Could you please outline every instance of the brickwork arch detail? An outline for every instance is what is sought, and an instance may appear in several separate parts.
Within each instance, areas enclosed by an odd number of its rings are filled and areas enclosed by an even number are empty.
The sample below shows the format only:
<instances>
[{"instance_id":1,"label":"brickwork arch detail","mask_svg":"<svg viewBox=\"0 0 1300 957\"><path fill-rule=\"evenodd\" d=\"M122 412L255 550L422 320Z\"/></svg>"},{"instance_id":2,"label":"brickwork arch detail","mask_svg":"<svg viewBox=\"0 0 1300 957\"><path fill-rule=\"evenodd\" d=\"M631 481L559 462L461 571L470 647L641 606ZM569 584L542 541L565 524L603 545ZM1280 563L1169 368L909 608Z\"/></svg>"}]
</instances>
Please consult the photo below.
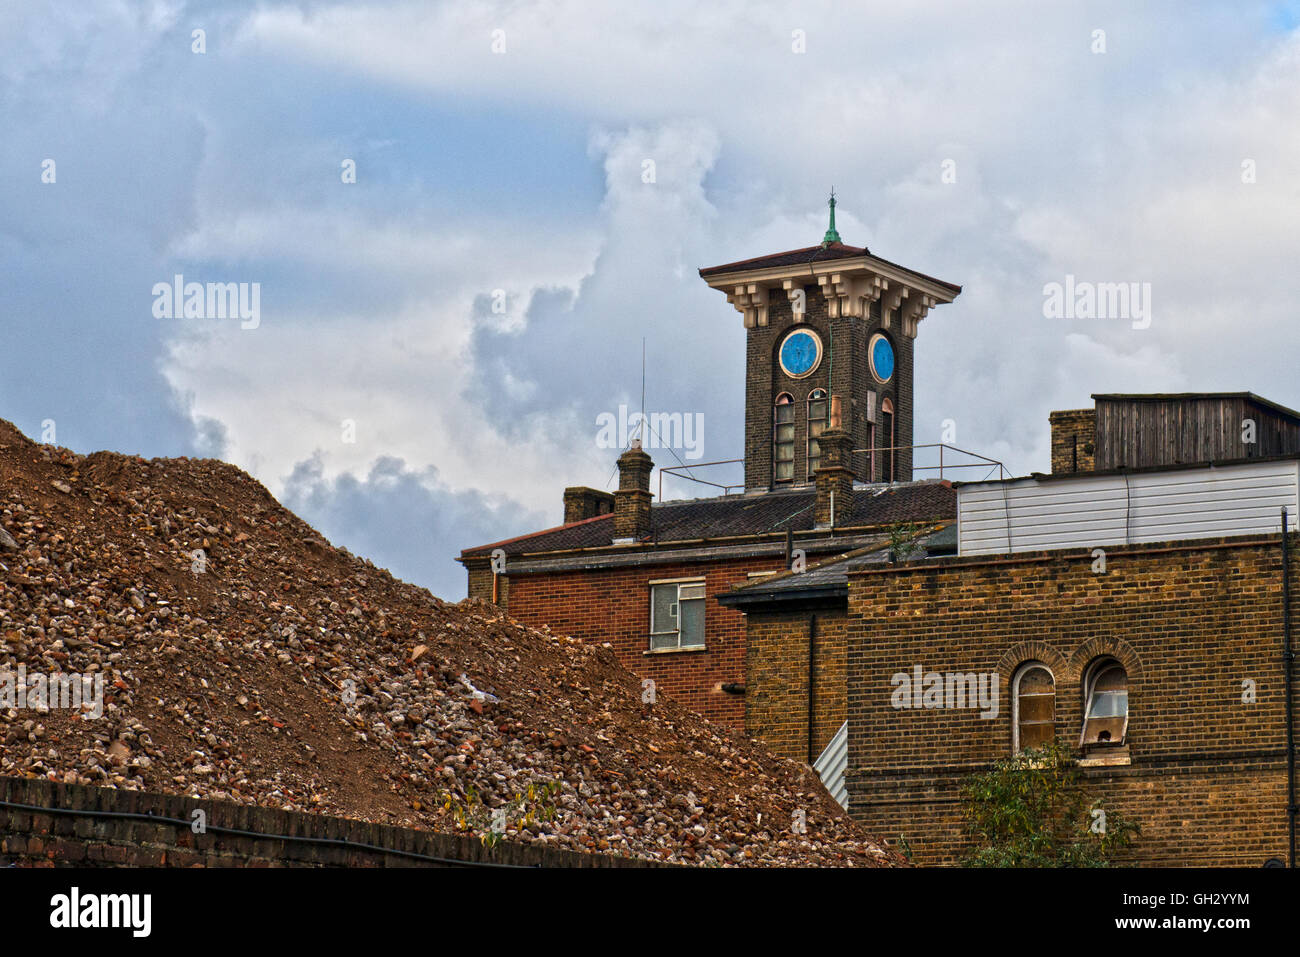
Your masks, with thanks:
<instances>
[{"instance_id":1,"label":"brickwork arch detail","mask_svg":"<svg viewBox=\"0 0 1300 957\"><path fill-rule=\"evenodd\" d=\"M1017 643L1007 650L999 661L996 669L1003 679L1010 683L1016 669L1022 664L1031 660L1041 661L1049 667L1058 682L1064 678L1077 677L1077 672L1071 673L1071 663L1058 651L1048 643L1036 640Z\"/></svg>"},{"instance_id":2,"label":"brickwork arch detail","mask_svg":"<svg viewBox=\"0 0 1300 957\"><path fill-rule=\"evenodd\" d=\"M1100 657L1107 656L1115 658L1125 669L1130 681L1139 677L1143 671L1140 658L1130 645L1122 639L1098 637L1089 640L1080 646L1070 658L1070 667L1074 677L1080 677L1091 662Z\"/></svg>"}]
</instances>

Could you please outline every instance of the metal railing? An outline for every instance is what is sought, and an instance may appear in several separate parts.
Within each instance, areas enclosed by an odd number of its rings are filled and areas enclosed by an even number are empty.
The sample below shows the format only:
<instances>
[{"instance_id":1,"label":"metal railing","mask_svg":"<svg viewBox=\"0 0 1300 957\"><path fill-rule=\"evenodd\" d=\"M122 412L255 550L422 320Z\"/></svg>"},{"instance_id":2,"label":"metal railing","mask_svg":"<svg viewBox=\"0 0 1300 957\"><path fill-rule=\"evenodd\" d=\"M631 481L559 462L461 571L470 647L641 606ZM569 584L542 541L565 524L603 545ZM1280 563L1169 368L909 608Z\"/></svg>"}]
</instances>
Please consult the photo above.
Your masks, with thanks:
<instances>
[{"instance_id":1,"label":"metal railing","mask_svg":"<svg viewBox=\"0 0 1300 957\"><path fill-rule=\"evenodd\" d=\"M989 470L986 480L997 469L999 481L1009 476L1002 462L985 456L944 443L928 443L919 445L880 447L873 449L850 449L850 455L920 450L938 448L938 465L912 465L911 472L937 471L939 479L943 480L945 470L951 471L961 469L984 468ZM743 458L731 459L659 468L659 501L663 501L663 479L665 474L722 490L722 495L730 494L732 490L744 490L745 482L728 484L707 480L688 473L694 469L740 463L744 462ZM978 460L973 462L945 462L945 451Z\"/></svg>"},{"instance_id":2,"label":"metal railing","mask_svg":"<svg viewBox=\"0 0 1300 957\"><path fill-rule=\"evenodd\" d=\"M874 449L852 449L849 454L871 454L883 452L937 448L939 452L937 465L922 466L912 465L910 471L938 471L940 481L944 476L945 468L950 470L968 468L988 468L990 477L994 466L998 469L999 480L1007 478L1007 471L1000 461L944 443L930 443L906 446L878 447ZM954 463L944 464L944 450L975 458L976 462Z\"/></svg>"},{"instance_id":3,"label":"metal railing","mask_svg":"<svg viewBox=\"0 0 1300 957\"><path fill-rule=\"evenodd\" d=\"M701 479L689 474L682 474L684 470L713 466L739 463L743 463L743 458L722 460L669 467L661 467L659 471L659 501L663 502L663 475L668 474L701 484L723 489L723 495L730 494L731 489L744 489L744 483L734 484L724 484Z\"/></svg>"}]
</instances>

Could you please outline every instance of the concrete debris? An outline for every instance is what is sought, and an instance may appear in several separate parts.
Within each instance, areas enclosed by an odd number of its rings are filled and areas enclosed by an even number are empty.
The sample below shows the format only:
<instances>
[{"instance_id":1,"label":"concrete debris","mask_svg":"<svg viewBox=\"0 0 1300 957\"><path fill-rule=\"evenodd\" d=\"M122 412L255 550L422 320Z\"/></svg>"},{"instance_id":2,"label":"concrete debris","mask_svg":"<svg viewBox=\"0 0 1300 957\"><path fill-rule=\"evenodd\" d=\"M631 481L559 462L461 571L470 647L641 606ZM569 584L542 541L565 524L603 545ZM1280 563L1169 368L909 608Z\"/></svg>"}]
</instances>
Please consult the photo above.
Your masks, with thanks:
<instances>
[{"instance_id":1,"label":"concrete debris","mask_svg":"<svg viewBox=\"0 0 1300 957\"><path fill-rule=\"evenodd\" d=\"M0 567L0 672L75 673L100 683L102 716L65 707L0 706L0 773L329 814L405 826L485 834L504 822L504 838L576 850L707 865L900 866L905 860L862 832L831 799L808 767L778 757L660 695L654 707L642 708L640 683L605 647L522 626L487 603L449 604L326 542L245 473L213 460L150 460L101 452L86 456L34 443L0 420L0 519L6 556Z\"/></svg>"}]
</instances>

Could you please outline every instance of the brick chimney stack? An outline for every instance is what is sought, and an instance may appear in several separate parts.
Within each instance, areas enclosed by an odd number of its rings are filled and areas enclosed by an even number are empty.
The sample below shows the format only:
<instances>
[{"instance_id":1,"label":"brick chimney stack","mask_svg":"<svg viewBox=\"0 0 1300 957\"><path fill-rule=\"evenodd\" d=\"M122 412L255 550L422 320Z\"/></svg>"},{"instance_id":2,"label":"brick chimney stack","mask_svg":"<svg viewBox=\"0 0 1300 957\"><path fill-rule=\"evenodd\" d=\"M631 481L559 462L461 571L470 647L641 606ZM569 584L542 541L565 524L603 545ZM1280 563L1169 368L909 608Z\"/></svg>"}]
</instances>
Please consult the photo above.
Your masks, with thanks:
<instances>
[{"instance_id":1,"label":"brick chimney stack","mask_svg":"<svg viewBox=\"0 0 1300 957\"><path fill-rule=\"evenodd\" d=\"M564 510L564 525L596 517L612 512L614 507L614 496L610 493L587 487L567 487L563 492Z\"/></svg>"},{"instance_id":2,"label":"brick chimney stack","mask_svg":"<svg viewBox=\"0 0 1300 957\"><path fill-rule=\"evenodd\" d=\"M1051 439L1051 473L1056 474L1094 471L1095 466L1096 438L1096 408L1050 412L1049 418Z\"/></svg>"},{"instance_id":3,"label":"brick chimney stack","mask_svg":"<svg viewBox=\"0 0 1300 957\"><path fill-rule=\"evenodd\" d=\"M814 513L814 523L816 528L827 528L844 524L851 515L853 508L853 475L850 465L850 455L852 448L852 436L841 427L833 427L823 432L818 438L821 455L821 463L814 473L816 493Z\"/></svg>"},{"instance_id":4,"label":"brick chimney stack","mask_svg":"<svg viewBox=\"0 0 1300 957\"><path fill-rule=\"evenodd\" d=\"M634 439L632 446L618 458L619 487L614 496L614 541L638 541L647 537L651 531L651 496L649 486L653 463L651 457L642 450L640 440Z\"/></svg>"}]
</instances>

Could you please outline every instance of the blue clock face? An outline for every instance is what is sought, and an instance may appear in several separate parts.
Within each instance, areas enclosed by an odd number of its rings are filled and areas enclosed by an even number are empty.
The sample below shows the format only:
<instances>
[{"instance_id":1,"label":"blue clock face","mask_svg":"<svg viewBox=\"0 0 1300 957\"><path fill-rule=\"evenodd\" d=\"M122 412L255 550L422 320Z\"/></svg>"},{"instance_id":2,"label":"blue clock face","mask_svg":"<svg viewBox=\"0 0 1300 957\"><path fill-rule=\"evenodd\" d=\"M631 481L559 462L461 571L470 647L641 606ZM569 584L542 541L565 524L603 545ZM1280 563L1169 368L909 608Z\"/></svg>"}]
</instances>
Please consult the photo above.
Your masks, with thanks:
<instances>
[{"instance_id":1,"label":"blue clock face","mask_svg":"<svg viewBox=\"0 0 1300 957\"><path fill-rule=\"evenodd\" d=\"M895 366L895 357L892 345L884 335L878 333L871 340L868 351L871 370L876 379L882 383L887 382L893 377Z\"/></svg>"},{"instance_id":2,"label":"blue clock face","mask_svg":"<svg viewBox=\"0 0 1300 957\"><path fill-rule=\"evenodd\" d=\"M818 366L821 356L821 342L814 332L804 329L798 329L787 335L779 350L780 365L787 375L798 378L811 374Z\"/></svg>"}]
</instances>

